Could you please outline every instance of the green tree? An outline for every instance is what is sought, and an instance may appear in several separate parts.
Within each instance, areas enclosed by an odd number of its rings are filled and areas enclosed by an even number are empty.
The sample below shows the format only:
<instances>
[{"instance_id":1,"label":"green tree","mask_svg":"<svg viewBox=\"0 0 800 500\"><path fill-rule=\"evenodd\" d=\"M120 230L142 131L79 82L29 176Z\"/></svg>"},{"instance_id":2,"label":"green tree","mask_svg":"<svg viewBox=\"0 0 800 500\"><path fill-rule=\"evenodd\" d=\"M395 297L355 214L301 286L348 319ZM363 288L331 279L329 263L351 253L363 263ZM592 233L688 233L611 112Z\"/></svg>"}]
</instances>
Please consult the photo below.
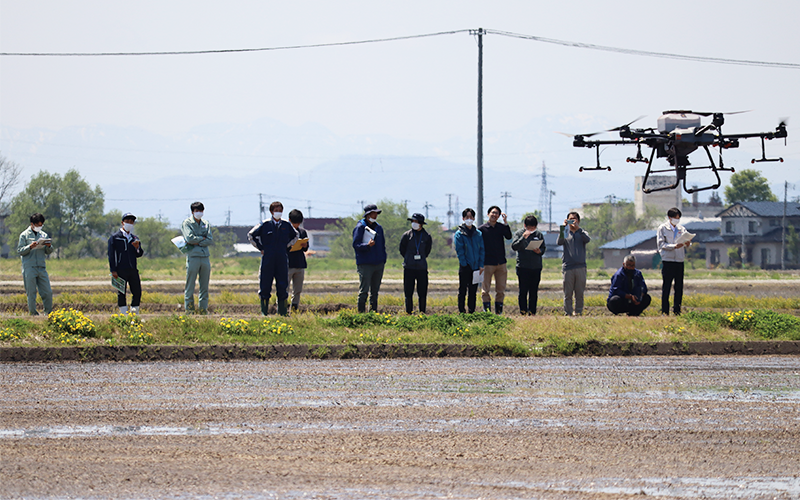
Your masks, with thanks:
<instances>
[{"instance_id":1,"label":"green tree","mask_svg":"<svg viewBox=\"0 0 800 500\"><path fill-rule=\"evenodd\" d=\"M636 231L651 228L654 221L661 217L654 208L648 207L645 215L639 219L636 216L634 203L624 200L608 202L587 210L582 216L580 226L588 232L592 240L587 246L587 257L594 258L602 257L599 247L606 243L617 239Z\"/></svg>"},{"instance_id":2,"label":"green tree","mask_svg":"<svg viewBox=\"0 0 800 500\"><path fill-rule=\"evenodd\" d=\"M767 179L761 175L759 171L748 169L731 174L730 185L725 187L724 191L727 204L731 205L738 202L761 201L778 201L777 196L773 193L769 187Z\"/></svg>"},{"instance_id":3,"label":"green tree","mask_svg":"<svg viewBox=\"0 0 800 500\"><path fill-rule=\"evenodd\" d=\"M52 236L56 257L101 256L104 252L104 231L107 227L107 219L103 214L104 197L102 189L98 186L93 189L80 175L76 170L69 170L63 177L43 171L33 176L23 191L17 194L10 203L11 214L8 219L8 225L16 231L22 231L29 223L30 215L39 211L46 217L45 231Z\"/></svg>"},{"instance_id":4,"label":"green tree","mask_svg":"<svg viewBox=\"0 0 800 500\"><path fill-rule=\"evenodd\" d=\"M378 223L383 227L386 240L387 258L400 258L399 245L402 235L410 229L409 214L407 209L402 203L395 203L388 200L381 200L377 205L382 211L378 218ZM359 220L363 218L363 213L358 213L351 216L342 218L337 223L327 226L327 230L337 231L342 233L330 243L330 256L341 258L355 258L355 252L352 246L352 232ZM425 230L431 235L433 246L431 254L431 258L441 258L453 256L454 252L448 244L450 234L441 229L442 223L435 220L426 220Z\"/></svg>"},{"instance_id":5,"label":"green tree","mask_svg":"<svg viewBox=\"0 0 800 500\"><path fill-rule=\"evenodd\" d=\"M180 252L171 240L176 235L177 231L169 228L169 223L165 220L160 220L155 217L144 217L136 220L134 232L141 240L145 258L157 258L175 256L180 255Z\"/></svg>"}]
</instances>

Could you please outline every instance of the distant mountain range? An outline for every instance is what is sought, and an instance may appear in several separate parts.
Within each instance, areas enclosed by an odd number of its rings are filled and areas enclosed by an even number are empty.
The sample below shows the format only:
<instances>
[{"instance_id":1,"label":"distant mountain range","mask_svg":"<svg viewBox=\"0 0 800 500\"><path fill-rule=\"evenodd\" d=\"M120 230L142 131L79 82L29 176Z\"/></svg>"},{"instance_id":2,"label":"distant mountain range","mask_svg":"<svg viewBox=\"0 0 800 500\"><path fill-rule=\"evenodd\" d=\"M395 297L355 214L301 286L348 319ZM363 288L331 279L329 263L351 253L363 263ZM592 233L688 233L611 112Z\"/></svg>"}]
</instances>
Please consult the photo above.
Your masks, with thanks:
<instances>
[{"instance_id":1,"label":"distant mountain range","mask_svg":"<svg viewBox=\"0 0 800 500\"><path fill-rule=\"evenodd\" d=\"M203 201L212 224L226 224L229 210L231 225L253 224L259 220L259 193L266 204L276 199L283 201L287 210L298 208L315 217L336 217L360 212L360 202L376 202L383 199L407 203L410 211L424 213L427 202L429 216L446 223L449 201L454 209L477 205L476 139L472 137L429 143L381 135L340 136L316 123L293 127L268 118L248 124L218 124L198 126L186 133L167 137L140 129L100 125L57 130L0 128L0 154L23 166L25 181L40 170L62 173L73 167L92 185L99 184L106 194L106 210L117 209L143 216L162 216L175 226L188 215L190 202ZM626 148L610 149L603 154L602 163L613 165L614 171L577 173L580 165L594 165L594 150L574 149L569 138L553 133L607 129L608 122L590 117L541 117L514 131L484 131L484 207L507 204L509 215L515 219L532 210L545 208L540 201L542 162L547 164L549 190L555 191L552 206L554 221L583 202L598 202L612 194L618 199L633 199L634 176L643 174L645 167L626 164L624 158L634 151Z\"/></svg>"}]
</instances>

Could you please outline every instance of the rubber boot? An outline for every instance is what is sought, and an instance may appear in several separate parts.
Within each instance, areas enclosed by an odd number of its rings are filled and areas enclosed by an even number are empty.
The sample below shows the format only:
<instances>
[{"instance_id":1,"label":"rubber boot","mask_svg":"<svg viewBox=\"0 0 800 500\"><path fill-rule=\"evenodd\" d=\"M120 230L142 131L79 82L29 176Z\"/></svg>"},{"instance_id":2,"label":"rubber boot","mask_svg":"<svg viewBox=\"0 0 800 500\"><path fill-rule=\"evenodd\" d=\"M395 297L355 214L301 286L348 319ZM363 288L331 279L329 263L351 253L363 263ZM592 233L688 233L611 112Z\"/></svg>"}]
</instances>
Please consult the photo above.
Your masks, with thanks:
<instances>
[{"instance_id":1,"label":"rubber boot","mask_svg":"<svg viewBox=\"0 0 800 500\"><path fill-rule=\"evenodd\" d=\"M486 312L491 312L491 302L483 302L483 311Z\"/></svg>"},{"instance_id":2,"label":"rubber boot","mask_svg":"<svg viewBox=\"0 0 800 500\"><path fill-rule=\"evenodd\" d=\"M260 305L261 303L261 310L262 314L266 316L269 315L269 300L267 299L261 298Z\"/></svg>"},{"instance_id":3,"label":"rubber boot","mask_svg":"<svg viewBox=\"0 0 800 500\"><path fill-rule=\"evenodd\" d=\"M278 312L279 315L284 316L288 316L288 313L287 304L286 300L279 300L277 304Z\"/></svg>"},{"instance_id":4,"label":"rubber boot","mask_svg":"<svg viewBox=\"0 0 800 500\"><path fill-rule=\"evenodd\" d=\"M422 314L426 314L426 307L427 297L419 297L419 312Z\"/></svg>"},{"instance_id":5,"label":"rubber boot","mask_svg":"<svg viewBox=\"0 0 800 500\"><path fill-rule=\"evenodd\" d=\"M407 314L409 314L409 315L413 313L413 300L410 298L406 297L405 302L405 309Z\"/></svg>"},{"instance_id":6,"label":"rubber boot","mask_svg":"<svg viewBox=\"0 0 800 500\"><path fill-rule=\"evenodd\" d=\"M496 301L495 306L495 313L498 315L502 315L503 311L503 303L497 303Z\"/></svg>"},{"instance_id":7,"label":"rubber boot","mask_svg":"<svg viewBox=\"0 0 800 500\"><path fill-rule=\"evenodd\" d=\"M127 314L128 310L128 307L126 306L120 306L119 308L119 312L122 316L123 315Z\"/></svg>"},{"instance_id":8,"label":"rubber boot","mask_svg":"<svg viewBox=\"0 0 800 500\"><path fill-rule=\"evenodd\" d=\"M130 309L130 313L138 315L139 313L139 306L131 306Z\"/></svg>"},{"instance_id":9,"label":"rubber boot","mask_svg":"<svg viewBox=\"0 0 800 500\"><path fill-rule=\"evenodd\" d=\"M298 312L299 310L299 305L297 304L292 304L291 307L291 311L294 312Z\"/></svg>"}]
</instances>

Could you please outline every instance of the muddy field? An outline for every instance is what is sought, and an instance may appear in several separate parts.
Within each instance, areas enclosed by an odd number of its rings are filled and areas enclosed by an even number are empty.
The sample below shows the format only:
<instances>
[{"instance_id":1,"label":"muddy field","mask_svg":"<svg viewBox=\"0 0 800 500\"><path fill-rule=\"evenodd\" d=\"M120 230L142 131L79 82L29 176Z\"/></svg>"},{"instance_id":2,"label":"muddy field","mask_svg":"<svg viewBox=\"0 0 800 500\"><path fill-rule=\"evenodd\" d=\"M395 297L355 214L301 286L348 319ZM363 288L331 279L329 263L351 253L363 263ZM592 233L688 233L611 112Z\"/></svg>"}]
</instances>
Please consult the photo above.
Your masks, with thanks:
<instances>
[{"instance_id":1,"label":"muddy field","mask_svg":"<svg viewBox=\"0 0 800 500\"><path fill-rule=\"evenodd\" d=\"M684 357L519 359L515 358L209 362L0 364L0 470L2 498L226 498L336 499L541 498L545 499L676 498L800 498L800 358L793 356L727 357Z\"/></svg>"}]
</instances>

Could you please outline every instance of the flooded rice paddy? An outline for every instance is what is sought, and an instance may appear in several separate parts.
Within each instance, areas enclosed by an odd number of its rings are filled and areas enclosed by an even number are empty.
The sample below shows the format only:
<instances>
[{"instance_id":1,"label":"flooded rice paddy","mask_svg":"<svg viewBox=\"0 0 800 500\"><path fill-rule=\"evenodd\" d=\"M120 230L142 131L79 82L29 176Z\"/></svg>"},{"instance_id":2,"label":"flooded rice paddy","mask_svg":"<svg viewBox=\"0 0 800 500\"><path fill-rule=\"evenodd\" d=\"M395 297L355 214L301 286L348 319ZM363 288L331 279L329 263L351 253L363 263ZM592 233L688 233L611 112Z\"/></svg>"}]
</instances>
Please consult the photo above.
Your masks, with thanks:
<instances>
[{"instance_id":1,"label":"flooded rice paddy","mask_svg":"<svg viewBox=\"0 0 800 500\"><path fill-rule=\"evenodd\" d=\"M690 499L711 498L800 498L800 358L788 356L718 357L405 359L320 361L0 364L0 498L118 498L377 499L648 498Z\"/></svg>"}]
</instances>

